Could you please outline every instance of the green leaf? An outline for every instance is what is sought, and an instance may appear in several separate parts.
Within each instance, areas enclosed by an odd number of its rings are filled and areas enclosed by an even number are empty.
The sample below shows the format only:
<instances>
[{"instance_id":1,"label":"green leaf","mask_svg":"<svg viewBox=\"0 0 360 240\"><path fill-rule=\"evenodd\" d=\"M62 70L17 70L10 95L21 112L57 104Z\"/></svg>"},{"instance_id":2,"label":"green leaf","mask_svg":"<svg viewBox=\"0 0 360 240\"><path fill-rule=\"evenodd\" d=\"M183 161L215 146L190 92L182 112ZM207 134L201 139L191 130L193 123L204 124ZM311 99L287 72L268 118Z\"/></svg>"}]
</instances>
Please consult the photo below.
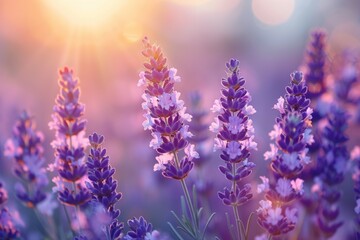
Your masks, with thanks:
<instances>
[{"instance_id":1,"label":"green leaf","mask_svg":"<svg viewBox=\"0 0 360 240\"><path fill-rule=\"evenodd\" d=\"M181 236L173 226L170 222L167 222L170 227L176 236L179 240L184 240Z\"/></svg>"},{"instance_id":2,"label":"green leaf","mask_svg":"<svg viewBox=\"0 0 360 240\"><path fill-rule=\"evenodd\" d=\"M204 227L203 233L201 239L204 239L207 228L209 224L215 215L215 213L212 213L208 219Z\"/></svg>"},{"instance_id":3,"label":"green leaf","mask_svg":"<svg viewBox=\"0 0 360 240\"><path fill-rule=\"evenodd\" d=\"M234 225L232 225L230 221L229 215L230 214L226 213L225 212L226 218L228 229L232 239L235 240L236 240L236 234L234 232Z\"/></svg>"}]
</instances>

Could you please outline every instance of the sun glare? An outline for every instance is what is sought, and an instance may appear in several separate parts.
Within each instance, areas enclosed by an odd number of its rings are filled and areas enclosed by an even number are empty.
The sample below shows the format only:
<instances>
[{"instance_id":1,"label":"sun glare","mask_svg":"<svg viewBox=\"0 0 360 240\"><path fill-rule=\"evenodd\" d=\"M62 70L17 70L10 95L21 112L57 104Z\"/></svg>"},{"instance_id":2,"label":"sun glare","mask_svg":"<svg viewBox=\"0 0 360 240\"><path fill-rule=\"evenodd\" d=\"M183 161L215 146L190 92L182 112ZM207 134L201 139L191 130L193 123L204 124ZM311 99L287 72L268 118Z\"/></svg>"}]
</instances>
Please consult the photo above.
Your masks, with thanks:
<instances>
[{"instance_id":1,"label":"sun glare","mask_svg":"<svg viewBox=\"0 0 360 240\"><path fill-rule=\"evenodd\" d=\"M44 0L44 2L52 11L55 15L55 19L62 21L70 26L70 27L79 28L86 30L95 30L102 27L108 23L114 16L119 10L122 1L118 0L55 0Z\"/></svg>"},{"instance_id":2,"label":"sun glare","mask_svg":"<svg viewBox=\"0 0 360 240\"><path fill-rule=\"evenodd\" d=\"M271 25L278 25L286 22L291 16L294 10L295 6L295 1L293 0L253 0L252 3L252 8L253 12L257 19L264 23L264 24Z\"/></svg>"}]
</instances>

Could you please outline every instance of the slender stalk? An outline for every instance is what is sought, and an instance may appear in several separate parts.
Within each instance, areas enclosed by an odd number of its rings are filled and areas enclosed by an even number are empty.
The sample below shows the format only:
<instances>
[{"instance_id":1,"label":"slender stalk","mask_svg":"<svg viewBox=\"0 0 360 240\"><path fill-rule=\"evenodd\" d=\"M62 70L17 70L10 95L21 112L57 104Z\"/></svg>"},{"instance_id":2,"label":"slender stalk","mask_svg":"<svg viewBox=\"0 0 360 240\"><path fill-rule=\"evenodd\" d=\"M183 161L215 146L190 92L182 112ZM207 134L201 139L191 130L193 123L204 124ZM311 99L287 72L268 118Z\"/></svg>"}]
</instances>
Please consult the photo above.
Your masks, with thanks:
<instances>
[{"instance_id":1,"label":"slender stalk","mask_svg":"<svg viewBox=\"0 0 360 240\"><path fill-rule=\"evenodd\" d=\"M233 206L234 217L235 219L235 223L237 231L237 239L241 239L241 232L240 227L238 221L238 211L236 206Z\"/></svg>"},{"instance_id":2,"label":"slender stalk","mask_svg":"<svg viewBox=\"0 0 360 240\"><path fill-rule=\"evenodd\" d=\"M249 217L248 218L247 224L246 225L245 236L245 240L248 240L249 231L250 225L251 220L253 215L254 215L254 212L251 212Z\"/></svg>"},{"instance_id":3,"label":"slender stalk","mask_svg":"<svg viewBox=\"0 0 360 240\"><path fill-rule=\"evenodd\" d=\"M66 208L64 204L63 207L67 220L69 224L69 226L73 236L74 238L76 235L76 234L73 228L72 227L71 221Z\"/></svg>"},{"instance_id":4,"label":"slender stalk","mask_svg":"<svg viewBox=\"0 0 360 240\"><path fill-rule=\"evenodd\" d=\"M242 225L239 214L237 206L233 205L233 209L234 215L236 226L238 239L241 239L242 237ZM232 169L233 173L233 177L235 175L236 171L236 163L232 163L233 167ZM237 182L233 181L232 188L233 191L236 192L236 183Z\"/></svg>"},{"instance_id":5,"label":"slender stalk","mask_svg":"<svg viewBox=\"0 0 360 240\"><path fill-rule=\"evenodd\" d=\"M50 239L53 239L52 234L50 234L44 223L41 218L37 208L36 209L36 205L33 209L36 216L38 220L38 221L43 229L45 233L49 238L50 236ZM32 184L31 186L28 182L24 181L23 181L28 193L32 192Z\"/></svg>"},{"instance_id":6,"label":"slender stalk","mask_svg":"<svg viewBox=\"0 0 360 240\"><path fill-rule=\"evenodd\" d=\"M79 231L80 235L82 231L81 226L80 220L78 214L79 210L80 212L79 205L76 205L75 208L75 216L78 223ZM77 183L73 182L74 192L76 196L77 193L76 188L76 184Z\"/></svg>"},{"instance_id":7,"label":"slender stalk","mask_svg":"<svg viewBox=\"0 0 360 240\"><path fill-rule=\"evenodd\" d=\"M49 238L50 239L55 239L52 234L53 233L50 233L48 229L45 225L45 224L42 219L37 208L35 206L34 211L34 212L41 226L45 232L45 233Z\"/></svg>"},{"instance_id":8,"label":"slender stalk","mask_svg":"<svg viewBox=\"0 0 360 240\"><path fill-rule=\"evenodd\" d=\"M197 239L198 238L201 236L198 236L199 232L198 230L199 226L198 220L197 217L197 213L196 213L193 205L191 199L190 194L188 190L187 186L185 182L185 179L181 179L180 181L185 197L188 207L191 216L194 233ZM177 168L179 168L179 160L176 152L174 152L175 163L176 163Z\"/></svg>"}]
</instances>

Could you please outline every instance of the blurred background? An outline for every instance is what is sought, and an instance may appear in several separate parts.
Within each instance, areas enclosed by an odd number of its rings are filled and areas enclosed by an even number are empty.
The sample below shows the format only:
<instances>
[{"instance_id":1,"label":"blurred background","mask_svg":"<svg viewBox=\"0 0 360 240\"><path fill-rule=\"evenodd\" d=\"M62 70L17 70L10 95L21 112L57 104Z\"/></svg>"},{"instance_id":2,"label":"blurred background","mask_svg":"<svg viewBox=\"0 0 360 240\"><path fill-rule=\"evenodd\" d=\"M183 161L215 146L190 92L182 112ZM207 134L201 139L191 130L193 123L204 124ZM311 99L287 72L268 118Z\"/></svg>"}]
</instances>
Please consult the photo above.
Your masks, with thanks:
<instances>
[{"instance_id":1,"label":"blurred background","mask_svg":"<svg viewBox=\"0 0 360 240\"><path fill-rule=\"evenodd\" d=\"M45 152L48 163L53 162L53 151L49 144L54 139L54 133L49 130L48 124L58 89L58 69L68 65L79 78L82 92L81 101L86 105L87 135L95 131L105 136L107 149L113 166L117 169L118 189L125 195L118 206L122 211L121 220L142 215L154 224L160 231L171 232L165 222L174 220L169 209L179 209L179 195L172 192L182 190L177 182L165 179L157 172L152 171L156 153L148 147L151 133L143 131L141 101L142 89L136 86L139 72L143 70L142 38L147 35L151 41L159 44L167 57L170 66L177 68L182 80L176 87L182 94L182 99L189 105L189 92L198 91L203 99L202 106L206 110L212 106L214 100L220 96L220 79L225 76L225 62L232 58L240 59L241 72L247 81L246 86L252 97L252 103L257 111L253 118L259 150L251 156L258 167L251 181L258 182L258 176L266 174L268 163L263 161L263 153L268 150L270 141L267 134L272 128L277 113L272 108L288 83L290 73L302 65L310 31L320 27L327 31L327 51L330 64L345 51L360 52L360 1L356 0L143 0L64 0L12 1L0 0L0 146L10 137L13 123L22 110L26 109L34 116L38 127L45 135ZM217 152L209 156L209 161L205 171L214 183L214 191L209 196L209 203L218 212L215 221L224 225L225 219L222 204L215 193L227 184L217 169L217 165L222 164ZM0 179L9 179L11 163L1 160ZM351 148L359 139L359 135L355 133L356 140L349 143ZM209 125L213 117L210 113L207 119ZM257 208L258 200L254 200L253 210ZM351 212L354 206L350 205L347 211ZM349 202L354 197L349 195Z\"/></svg>"}]
</instances>

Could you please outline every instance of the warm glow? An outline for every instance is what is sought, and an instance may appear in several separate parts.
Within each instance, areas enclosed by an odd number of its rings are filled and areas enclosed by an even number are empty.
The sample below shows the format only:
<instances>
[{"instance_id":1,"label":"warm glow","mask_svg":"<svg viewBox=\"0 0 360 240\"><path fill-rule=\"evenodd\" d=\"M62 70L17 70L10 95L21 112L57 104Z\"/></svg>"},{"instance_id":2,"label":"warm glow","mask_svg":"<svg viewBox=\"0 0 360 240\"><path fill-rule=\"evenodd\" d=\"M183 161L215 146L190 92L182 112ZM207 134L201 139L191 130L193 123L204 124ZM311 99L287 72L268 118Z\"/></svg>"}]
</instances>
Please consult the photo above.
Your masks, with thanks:
<instances>
[{"instance_id":1,"label":"warm glow","mask_svg":"<svg viewBox=\"0 0 360 240\"><path fill-rule=\"evenodd\" d=\"M292 14L294 10L295 5L295 1L293 0L253 0L252 3L252 9L255 16L262 22L268 25L277 25L285 22L289 19Z\"/></svg>"},{"instance_id":2,"label":"warm glow","mask_svg":"<svg viewBox=\"0 0 360 240\"><path fill-rule=\"evenodd\" d=\"M202 5L208 2L210 0L171 0L174 2L178 4L185 5Z\"/></svg>"},{"instance_id":3,"label":"warm glow","mask_svg":"<svg viewBox=\"0 0 360 240\"><path fill-rule=\"evenodd\" d=\"M140 40L143 36L144 35L143 30L140 24L134 21L128 21L130 22L126 23L123 29L123 36L127 41L131 42L135 42Z\"/></svg>"},{"instance_id":4,"label":"warm glow","mask_svg":"<svg viewBox=\"0 0 360 240\"><path fill-rule=\"evenodd\" d=\"M44 3L46 3L52 11L52 12L56 14L55 18L68 24L72 27L84 29L89 30L95 30L107 24L119 9L122 1L120 0L44 0Z\"/></svg>"}]
</instances>

